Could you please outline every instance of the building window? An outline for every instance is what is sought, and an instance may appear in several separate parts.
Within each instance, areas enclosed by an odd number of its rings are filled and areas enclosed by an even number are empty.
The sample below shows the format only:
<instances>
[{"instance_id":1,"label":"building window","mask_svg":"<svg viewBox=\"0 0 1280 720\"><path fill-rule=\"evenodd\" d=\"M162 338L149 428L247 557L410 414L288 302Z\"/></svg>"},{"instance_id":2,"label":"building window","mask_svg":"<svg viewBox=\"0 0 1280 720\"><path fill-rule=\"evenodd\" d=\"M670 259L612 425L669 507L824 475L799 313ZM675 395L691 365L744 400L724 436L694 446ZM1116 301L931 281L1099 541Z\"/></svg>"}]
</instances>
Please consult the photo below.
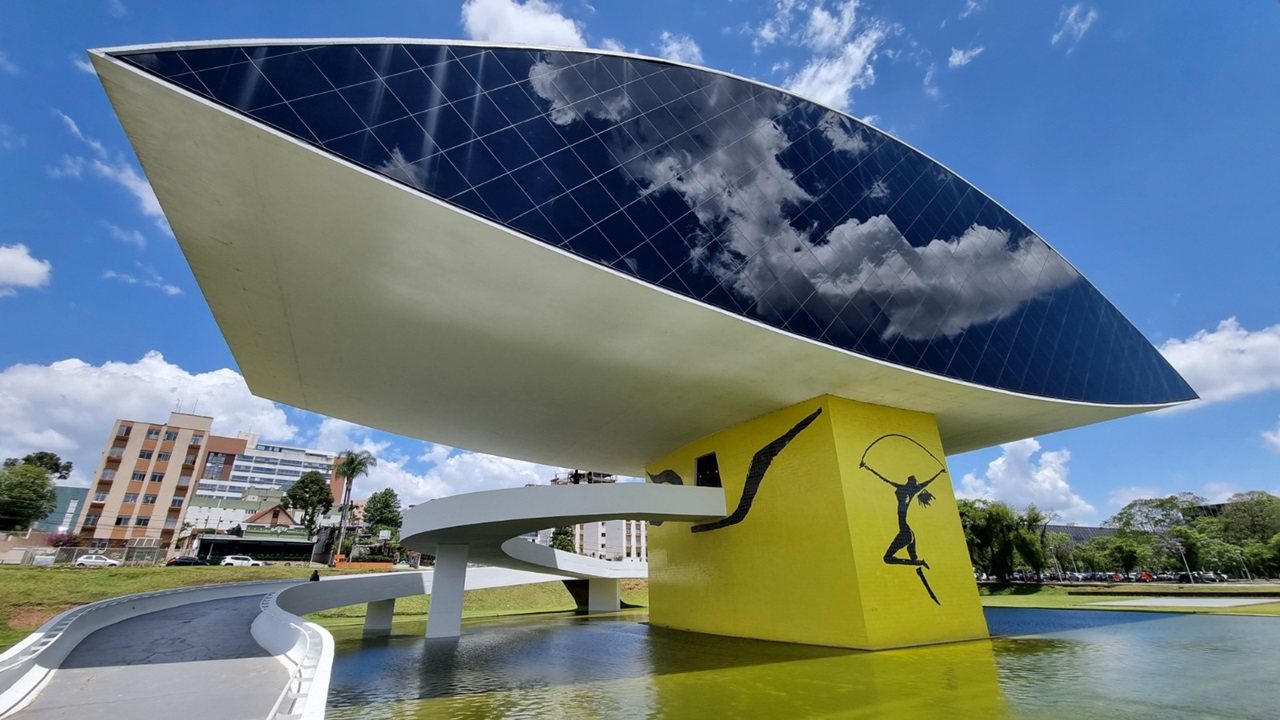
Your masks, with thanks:
<instances>
[{"instance_id":1,"label":"building window","mask_svg":"<svg viewBox=\"0 0 1280 720\"><path fill-rule=\"evenodd\" d=\"M104 469L101 475L101 479L106 480L113 480L116 474L116 469Z\"/></svg>"},{"instance_id":2,"label":"building window","mask_svg":"<svg viewBox=\"0 0 1280 720\"><path fill-rule=\"evenodd\" d=\"M117 517L115 521L115 526L128 526L131 516L127 515L123 515Z\"/></svg>"},{"instance_id":3,"label":"building window","mask_svg":"<svg viewBox=\"0 0 1280 720\"><path fill-rule=\"evenodd\" d=\"M123 500L124 503L135 503L138 498L138 493L125 493Z\"/></svg>"},{"instance_id":4,"label":"building window","mask_svg":"<svg viewBox=\"0 0 1280 720\"><path fill-rule=\"evenodd\" d=\"M178 496L171 499L171 508L176 508L181 507L184 501L184 497Z\"/></svg>"},{"instance_id":5,"label":"building window","mask_svg":"<svg viewBox=\"0 0 1280 720\"><path fill-rule=\"evenodd\" d=\"M149 525L150 517L148 516L140 516L135 519L134 525L138 527L144 527Z\"/></svg>"},{"instance_id":6,"label":"building window","mask_svg":"<svg viewBox=\"0 0 1280 720\"><path fill-rule=\"evenodd\" d=\"M117 432L117 437L129 437L131 430L131 426L122 424L119 428Z\"/></svg>"},{"instance_id":7,"label":"building window","mask_svg":"<svg viewBox=\"0 0 1280 720\"><path fill-rule=\"evenodd\" d=\"M698 487L713 487L717 488L722 487L721 479L718 467L718 461L715 453L711 453L698 458L695 462L695 482Z\"/></svg>"},{"instance_id":8,"label":"building window","mask_svg":"<svg viewBox=\"0 0 1280 720\"><path fill-rule=\"evenodd\" d=\"M96 491L94 497L94 502L105 502L108 494L107 491Z\"/></svg>"},{"instance_id":9,"label":"building window","mask_svg":"<svg viewBox=\"0 0 1280 720\"><path fill-rule=\"evenodd\" d=\"M192 436L191 445L199 445L203 442L204 436L201 434L196 434Z\"/></svg>"},{"instance_id":10,"label":"building window","mask_svg":"<svg viewBox=\"0 0 1280 720\"><path fill-rule=\"evenodd\" d=\"M173 518L165 519L164 526L165 529L172 529L177 527L177 520Z\"/></svg>"},{"instance_id":11,"label":"building window","mask_svg":"<svg viewBox=\"0 0 1280 720\"><path fill-rule=\"evenodd\" d=\"M100 516L95 514L91 514L85 516L84 527L96 527L98 523Z\"/></svg>"},{"instance_id":12,"label":"building window","mask_svg":"<svg viewBox=\"0 0 1280 720\"><path fill-rule=\"evenodd\" d=\"M191 481L191 475L183 475L179 477L178 486L181 487L189 485Z\"/></svg>"},{"instance_id":13,"label":"building window","mask_svg":"<svg viewBox=\"0 0 1280 720\"><path fill-rule=\"evenodd\" d=\"M146 473L142 471L134 471L131 476L131 480L136 481L141 481L146 479Z\"/></svg>"},{"instance_id":14,"label":"building window","mask_svg":"<svg viewBox=\"0 0 1280 720\"><path fill-rule=\"evenodd\" d=\"M164 440L169 441L173 441L177 439L178 433L175 431L167 431L164 435Z\"/></svg>"},{"instance_id":15,"label":"building window","mask_svg":"<svg viewBox=\"0 0 1280 720\"><path fill-rule=\"evenodd\" d=\"M194 464L196 459L196 454L187 454L184 460L184 464Z\"/></svg>"},{"instance_id":16,"label":"building window","mask_svg":"<svg viewBox=\"0 0 1280 720\"><path fill-rule=\"evenodd\" d=\"M108 456L112 458L121 458L123 454L123 447L113 447L108 451Z\"/></svg>"},{"instance_id":17,"label":"building window","mask_svg":"<svg viewBox=\"0 0 1280 720\"><path fill-rule=\"evenodd\" d=\"M150 477L150 482L161 482L163 479L163 473L160 473L152 473Z\"/></svg>"},{"instance_id":18,"label":"building window","mask_svg":"<svg viewBox=\"0 0 1280 720\"><path fill-rule=\"evenodd\" d=\"M149 428L146 433L146 439L158 439L160 436L160 430L153 428Z\"/></svg>"},{"instance_id":19,"label":"building window","mask_svg":"<svg viewBox=\"0 0 1280 720\"><path fill-rule=\"evenodd\" d=\"M154 454L152 450L141 450L139 453L139 458L141 459L148 460L152 459Z\"/></svg>"},{"instance_id":20,"label":"building window","mask_svg":"<svg viewBox=\"0 0 1280 720\"><path fill-rule=\"evenodd\" d=\"M160 452L157 457L157 460L162 461L169 461L171 458L171 452Z\"/></svg>"},{"instance_id":21,"label":"building window","mask_svg":"<svg viewBox=\"0 0 1280 720\"><path fill-rule=\"evenodd\" d=\"M90 548L92 550L106 550L109 546L109 539L95 539L91 541Z\"/></svg>"},{"instance_id":22,"label":"building window","mask_svg":"<svg viewBox=\"0 0 1280 720\"><path fill-rule=\"evenodd\" d=\"M157 499L157 495L153 494L145 494L142 499L143 504L155 505Z\"/></svg>"}]
</instances>

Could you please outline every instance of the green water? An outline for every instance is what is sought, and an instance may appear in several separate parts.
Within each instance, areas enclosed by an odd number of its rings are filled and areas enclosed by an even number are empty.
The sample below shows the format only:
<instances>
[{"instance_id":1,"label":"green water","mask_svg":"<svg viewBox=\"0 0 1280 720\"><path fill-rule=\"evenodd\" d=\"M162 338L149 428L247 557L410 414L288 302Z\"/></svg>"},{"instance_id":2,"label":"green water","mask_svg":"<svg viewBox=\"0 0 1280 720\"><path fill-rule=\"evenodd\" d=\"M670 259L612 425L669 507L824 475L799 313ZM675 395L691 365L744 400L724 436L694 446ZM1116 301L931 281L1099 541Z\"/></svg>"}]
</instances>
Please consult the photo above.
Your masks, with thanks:
<instances>
[{"instance_id":1,"label":"green water","mask_svg":"<svg viewBox=\"0 0 1280 720\"><path fill-rule=\"evenodd\" d=\"M699 635L648 627L644 613L591 618L562 614L496 619L468 624L461 639L425 641L422 623L398 625L391 639L361 640L359 627L338 631L328 718L529 718L1109 718L1280 718L1280 618L1091 611L987 610L988 622L998 639L906 650L866 653Z\"/></svg>"}]
</instances>

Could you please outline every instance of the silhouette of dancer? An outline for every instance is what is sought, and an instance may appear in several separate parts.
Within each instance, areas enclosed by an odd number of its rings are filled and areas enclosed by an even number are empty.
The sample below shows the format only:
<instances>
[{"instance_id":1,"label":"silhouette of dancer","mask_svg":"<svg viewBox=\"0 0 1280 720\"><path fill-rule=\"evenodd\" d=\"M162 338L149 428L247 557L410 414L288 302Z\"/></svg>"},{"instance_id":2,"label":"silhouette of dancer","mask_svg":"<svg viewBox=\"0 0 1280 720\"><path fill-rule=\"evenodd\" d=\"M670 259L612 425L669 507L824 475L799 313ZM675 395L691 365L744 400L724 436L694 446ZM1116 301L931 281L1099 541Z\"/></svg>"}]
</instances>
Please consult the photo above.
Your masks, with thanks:
<instances>
[{"instance_id":1,"label":"silhouette of dancer","mask_svg":"<svg viewBox=\"0 0 1280 720\"><path fill-rule=\"evenodd\" d=\"M934 496L925 489L947 470L941 467L929 480L920 483L914 475L909 475L905 483L896 483L869 466L863 461L859 466L871 472L886 483L894 487L897 506L898 532L886 550L882 560L887 564L914 566L917 574L934 603L941 605L924 575L924 570L929 569L928 563L918 557L916 547L916 535L907 522L907 515L912 498L916 498L922 507L928 507ZM903 558L897 554L906 549L907 557Z\"/></svg>"}]
</instances>

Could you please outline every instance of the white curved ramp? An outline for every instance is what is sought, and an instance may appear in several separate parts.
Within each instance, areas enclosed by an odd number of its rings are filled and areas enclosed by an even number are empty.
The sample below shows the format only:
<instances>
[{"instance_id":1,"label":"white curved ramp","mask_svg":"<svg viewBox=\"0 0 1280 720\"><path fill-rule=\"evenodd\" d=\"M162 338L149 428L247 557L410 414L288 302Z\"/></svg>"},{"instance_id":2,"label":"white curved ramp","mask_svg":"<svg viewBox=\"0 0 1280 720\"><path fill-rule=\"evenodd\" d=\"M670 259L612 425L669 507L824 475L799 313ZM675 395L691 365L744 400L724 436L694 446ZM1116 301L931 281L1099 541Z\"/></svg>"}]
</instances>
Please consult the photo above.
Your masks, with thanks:
<instances>
[{"instance_id":1,"label":"white curved ramp","mask_svg":"<svg viewBox=\"0 0 1280 720\"><path fill-rule=\"evenodd\" d=\"M555 550L519 538L525 533L555 527L621 518L652 521L697 523L723 518L727 513L724 489L647 483L587 484L583 485L537 486L470 493L433 500L405 511L401 544L408 548L435 555L439 546L467 546L469 562L535 572L549 572L566 577L590 579L617 579L647 577L647 564L613 562Z\"/></svg>"}]
</instances>

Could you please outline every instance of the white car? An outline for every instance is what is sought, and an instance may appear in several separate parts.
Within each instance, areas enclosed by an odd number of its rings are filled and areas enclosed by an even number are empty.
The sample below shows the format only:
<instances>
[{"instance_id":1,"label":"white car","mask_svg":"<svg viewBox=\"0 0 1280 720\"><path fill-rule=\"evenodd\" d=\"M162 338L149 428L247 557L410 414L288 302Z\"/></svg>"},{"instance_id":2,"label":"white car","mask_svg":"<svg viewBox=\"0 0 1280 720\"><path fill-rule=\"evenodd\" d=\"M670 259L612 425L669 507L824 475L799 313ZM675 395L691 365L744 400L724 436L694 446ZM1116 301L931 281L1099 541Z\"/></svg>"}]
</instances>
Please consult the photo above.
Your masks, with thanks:
<instances>
[{"instance_id":1,"label":"white car","mask_svg":"<svg viewBox=\"0 0 1280 720\"><path fill-rule=\"evenodd\" d=\"M232 555L224 558L220 564L223 566L262 566L263 562L253 559L249 556L237 555Z\"/></svg>"},{"instance_id":2,"label":"white car","mask_svg":"<svg viewBox=\"0 0 1280 720\"><path fill-rule=\"evenodd\" d=\"M74 566L81 567L111 567L120 566L120 562L102 555L93 554L81 556L74 561Z\"/></svg>"}]
</instances>

